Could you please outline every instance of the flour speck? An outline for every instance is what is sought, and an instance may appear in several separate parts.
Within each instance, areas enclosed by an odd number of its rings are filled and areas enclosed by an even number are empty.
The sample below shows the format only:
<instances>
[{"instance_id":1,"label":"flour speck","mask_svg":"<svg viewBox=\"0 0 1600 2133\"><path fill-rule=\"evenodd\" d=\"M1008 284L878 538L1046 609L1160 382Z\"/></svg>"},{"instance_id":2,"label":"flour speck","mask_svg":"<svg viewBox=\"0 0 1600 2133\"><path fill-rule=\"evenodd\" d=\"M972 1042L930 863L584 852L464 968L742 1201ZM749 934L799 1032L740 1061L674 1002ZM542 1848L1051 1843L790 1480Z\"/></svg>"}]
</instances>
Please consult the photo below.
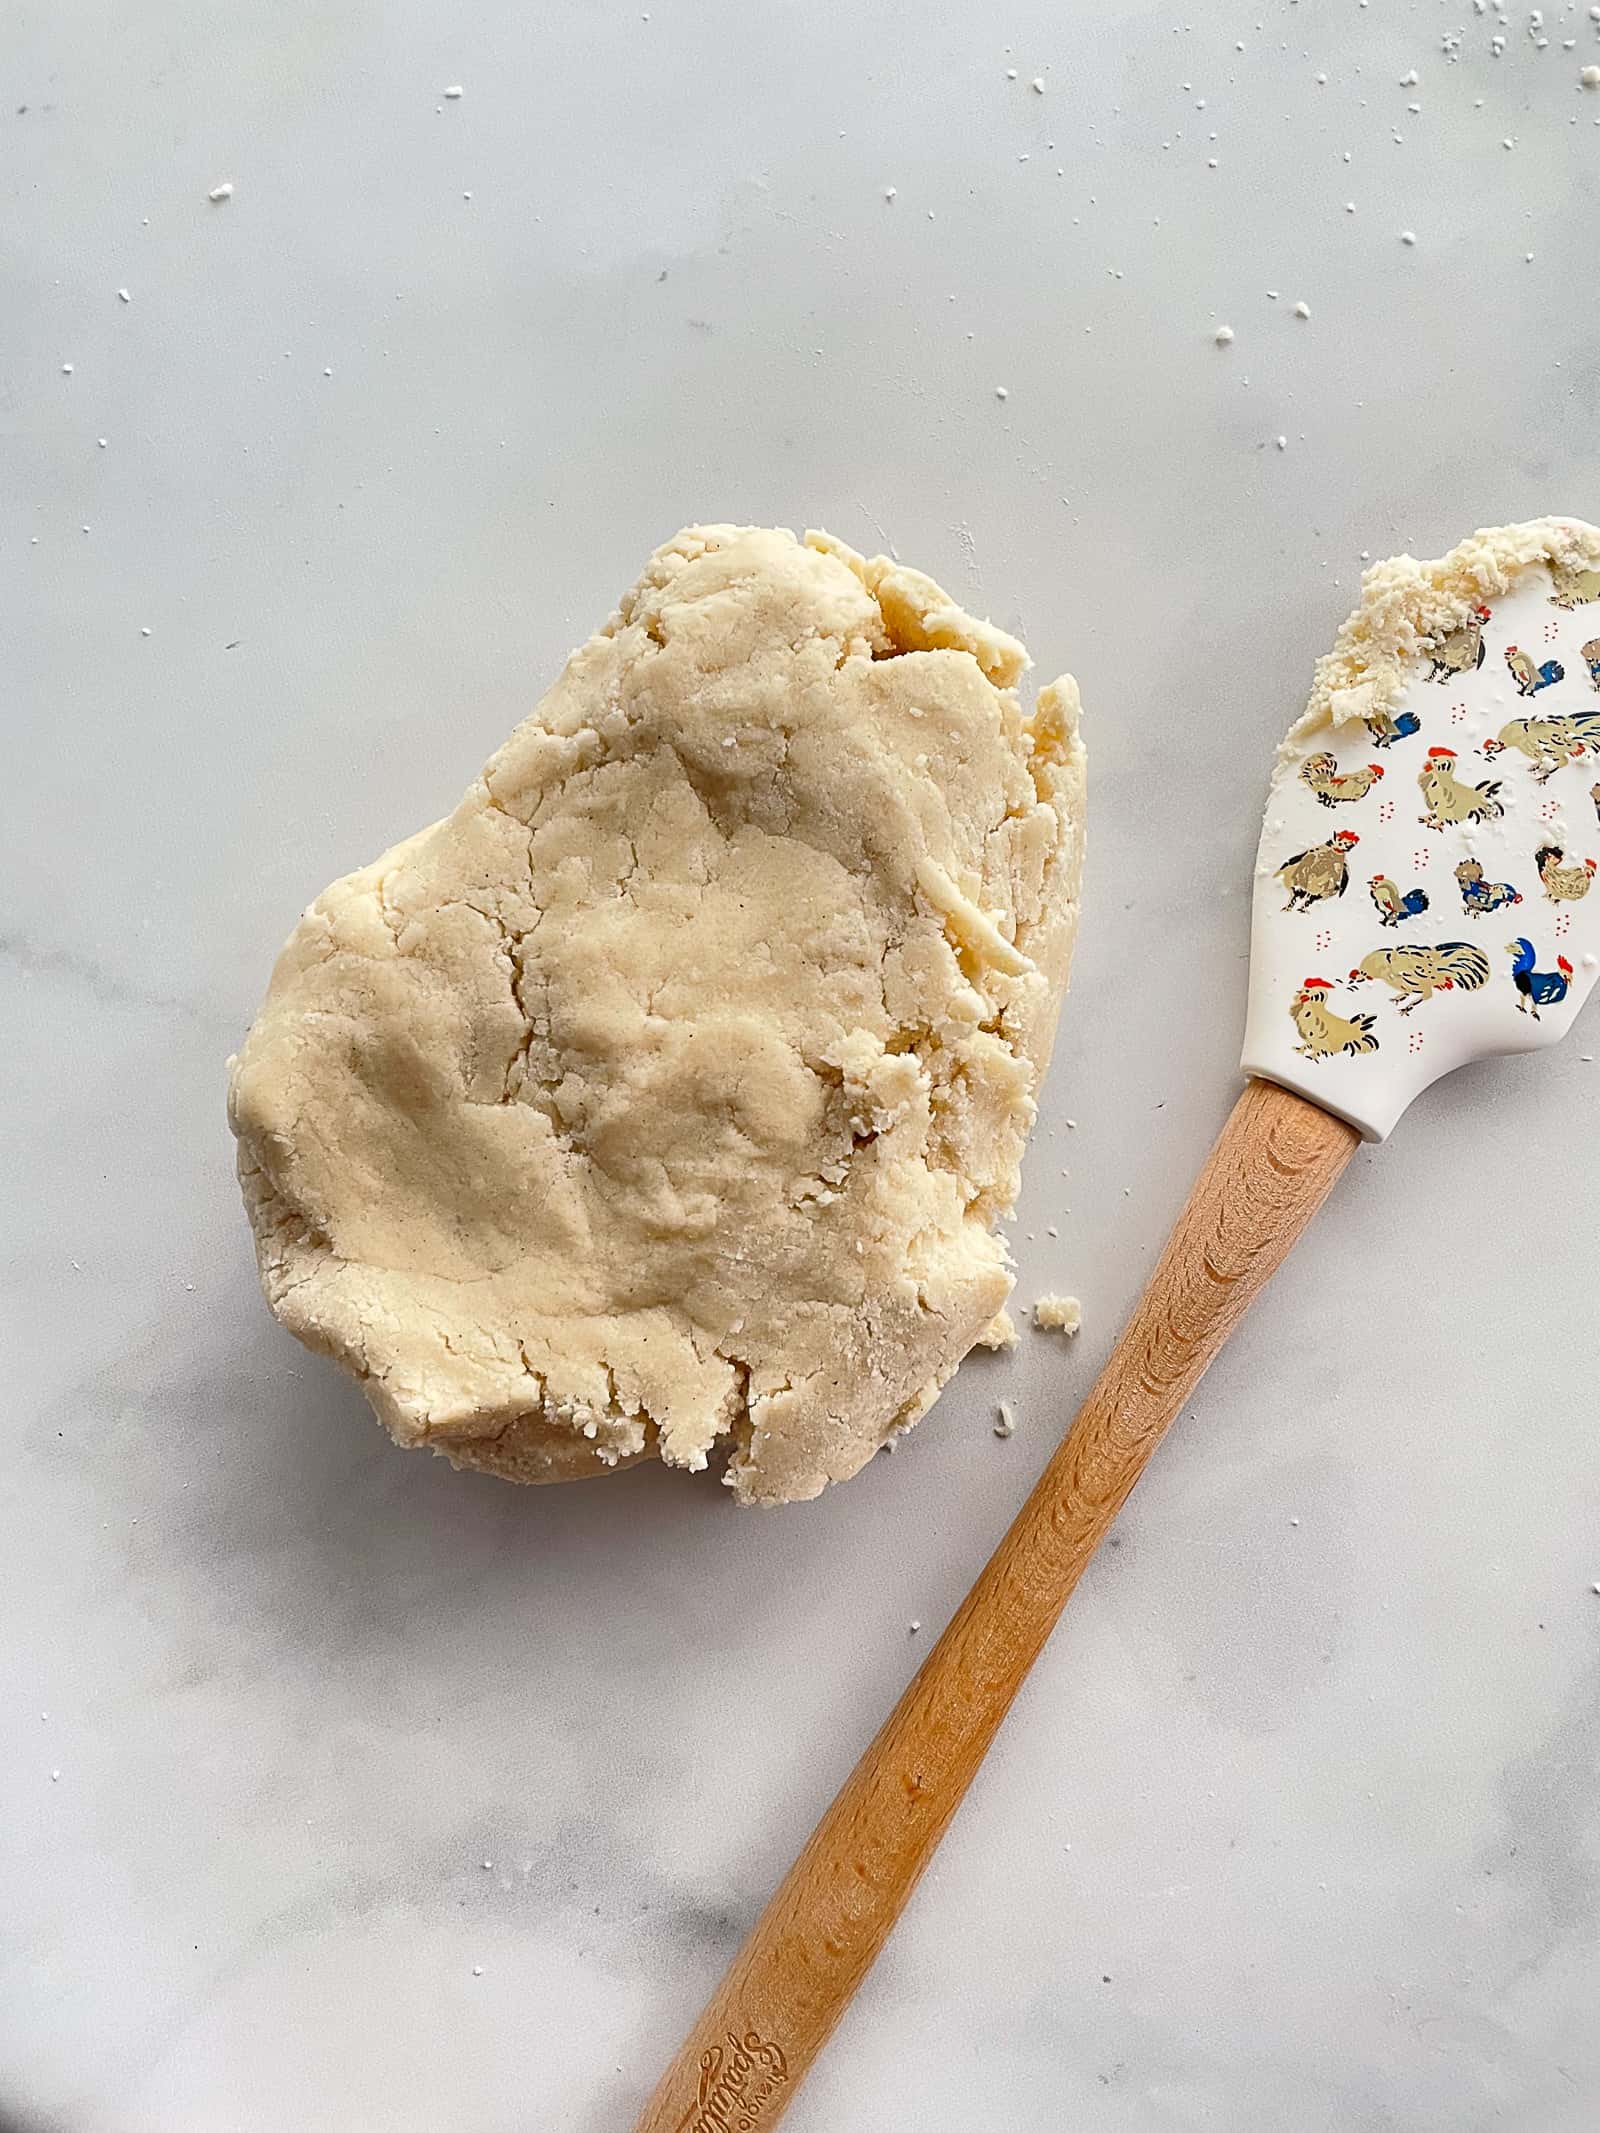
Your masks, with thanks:
<instances>
[{"instance_id":1,"label":"flour speck","mask_svg":"<svg viewBox=\"0 0 1600 2133\"><path fill-rule=\"evenodd\" d=\"M232 199L234 192L234 184L230 181L221 183L211 189L207 196L209 201L214 204L220 204Z\"/></svg>"}]
</instances>

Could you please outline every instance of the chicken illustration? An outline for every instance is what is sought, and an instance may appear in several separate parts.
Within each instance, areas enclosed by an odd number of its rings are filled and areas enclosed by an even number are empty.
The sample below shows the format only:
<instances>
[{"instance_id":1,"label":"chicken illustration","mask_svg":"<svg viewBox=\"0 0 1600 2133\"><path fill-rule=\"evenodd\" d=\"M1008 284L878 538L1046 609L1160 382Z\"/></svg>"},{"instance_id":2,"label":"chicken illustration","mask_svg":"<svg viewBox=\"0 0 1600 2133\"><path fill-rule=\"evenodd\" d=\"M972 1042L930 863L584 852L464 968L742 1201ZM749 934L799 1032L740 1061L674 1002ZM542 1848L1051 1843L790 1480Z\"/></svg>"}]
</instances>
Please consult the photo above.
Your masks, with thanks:
<instances>
[{"instance_id":1,"label":"chicken illustration","mask_svg":"<svg viewBox=\"0 0 1600 2133\"><path fill-rule=\"evenodd\" d=\"M1347 854L1360 840L1355 832L1340 829L1330 840L1293 856L1275 871L1290 893L1284 910L1309 910L1319 901L1345 895L1349 876Z\"/></svg>"},{"instance_id":2,"label":"chicken illustration","mask_svg":"<svg viewBox=\"0 0 1600 2133\"><path fill-rule=\"evenodd\" d=\"M1535 666L1533 660L1514 643L1506 648L1505 658L1520 695L1530 698L1544 688L1559 682L1564 678L1564 669L1558 661L1552 659Z\"/></svg>"},{"instance_id":3,"label":"chicken illustration","mask_svg":"<svg viewBox=\"0 0 1600 2133\"><path fill-rule=\"evenodd\" d=\"M1596 869L1596 860L1587 858L1581 866L1563 866L1564 850L1559 845L1545 844L1535 854L1534 863L1545 889L1546 896L1552 903L1577 902L1588 894Z\"/></svg>"},{"instance_id":4,"label":"chicken illustration","mask_svg":"<svg viewBox=\"0 0 1600 2133\"><path fill-rule=\"evenodd\" d=\"M1379 1040L1373 1032L1374 1017L1365 1013L1348 1018L1335 1014L1326 1004L1332 981L1316 977L1306 979L1295 994L1289 1010L1301 1038L1294 1050L1311 1060L1321 1060L1344 1053L1354 1056L1379 1050Z\"/></svg>"},{"instance_id":5,"label":"chicken illustration","mask_svg":"<svg viewBox=\"0 0 1600 2133\"><path fill-rule=\"evenodd\" d=\"M1429 654L1431 665L1425 679L1434 682L1446 682L1463 673L1481 668L1487 651L1483 639L1483 627L1490 618L1490 610L1481 604L1474 607L1474 619L1448 633Z\"/></svg>"},{"instance_id":6,"label":"chicken illustration","mask_svg":"<svg viewBox=\"0 0 1600 2133\"><path fill-rule=\"evenodd\" d=\"M1349 773L1340 774L1333 753L1323 752L1310 756L1301 767L1299 776L1323 805L1332 809L1336 804L1360 801L1384 775L1383 765L1369 764Z\"/></svg>"},{"instance_id":7,"label":"chicken illustration","mask_svg":"<svg viewBox=\"0 0 1600 2133\"><path fill-rule=\"evenodd\" d=\"M1586 642L1581 648L1581 655L1585 661L1592 685L1600 691L1600 636Z\"/></svg>"},{"instance_id":8,"label":"chicken illustration","mask_svg":"<svg viewBox=\"0 0 1600 2133\"><path fill-rule=\"evenodd\" d=\"M1539 1019L1539 1007L1558 1004L1566 998L1573 974L1573 965L1563 956L1557 956L1557 971L1541 973L1535 969L1535 950L1526 936L1505 945L1512 958L1512 978L1518 993L1518 1009Z\"/></svg>"},{"instance_id":9,"label":"chicken illustration","mask_svg":"<svg viewBox=\"0 0 1600 2133\"><path fill-rule=\"evenodd\" d=\"M1591 749L1600 752L1600 713L1580 712L1508 721L1497 736L1481 743L1481 752L1491 760L1508 749L1522 753L1532 763L1535 782L1543 784L1568 761Z\"/></svg>"},{"instance_id":10,"label":"chicken illustration","mask_svg":"<svg viewBox=\"0 0 1600 2133\"><path fill-rule=\"evenodd\" d=\"M1590 788L1590 797L1596 808L1597 820L1600 820L1600 781Z\"/></svg>"},{"instance_id":11,"label":"chicken illustration","mask_svg":"<svg viewBox=\"0 0 1600 2133\"><path fill-rule=\"evenodd\" d=\"M1567 610L1596 601L1600 601L1600 570L1581 566L1555 572L1553 591L1548 604Z\"/></svg>"},{"instance_id":12,"label":"chicken illustration","mask_svg":"<svg viewBox=\"0 0 1600 2133\"><path fill-rule=\"evenodd\" d=\"M1398 927L1403 919L1420 915L1429 909L1429 897L1419 886L1402 894L1394 882L1382 873L1369 878L1369 893L1379 915L1380 923L1387 927Z\"/></svg>"},{"instance_id":13,"label":"chicken illustration","mask_svg":"<svg viewBox=\"0 0 1600 2133\"><path fill-rule=\"evenodd\" d=\"M1488 957L1476 945L1465 942L1444 942L1432 945L1400 946L1371 951L1350 974L1350 983L1357 984L1376 979L1390 986L1396 992L1400 1013L1408 1015L1439 991L1474 991L1482 987L1491 972Z\"/></svg>"},{"instance_id":14,"label":"chicken illustration","mask_svg":"<svg viewBox=\"0 0 1600 2133\"><path fill-rule=\"evenodd\" d=\"M1509 883L1490 883L1485 880L1481 863L1474 858L1459 862L1454 871L1461 893L1464 909L1469 916L1480 917L1506 905L1513 905L1522 902L1521 894Z\"/></svg>"},{"instance_id":15,"label":"chicken illustration","mask_svg":"<svg viewBox=\"0 0 1600 2133\"><path fill-rule=\"evenodd\" d=\"M1391 746L1398 740L1412 736L1420 731L1420 721L1416 713L1409 711L1402 712L1397 719L1384 709L1364 716L1364 721L1375 745L1381 748Z\"/></svg>"},{"instance_id":16,"label":"chicken illustration","mask_svg":"<svg viewBox=\"0 0 1600 2133\"><path fill-rule=\"evenodd\" d=\"M1418 775L1419 787L1427 804L1427 812L1418 819L1429 828L1442 829L1452 824L1495 819L1504 813L1503 804L1495 797L1501 790L1501 781L1490 781L1478 787L1462 783L1454 775L1455 751L1446 747L1434 747L1429 750L1426 765Z\"/></svg>"}]
</instances>

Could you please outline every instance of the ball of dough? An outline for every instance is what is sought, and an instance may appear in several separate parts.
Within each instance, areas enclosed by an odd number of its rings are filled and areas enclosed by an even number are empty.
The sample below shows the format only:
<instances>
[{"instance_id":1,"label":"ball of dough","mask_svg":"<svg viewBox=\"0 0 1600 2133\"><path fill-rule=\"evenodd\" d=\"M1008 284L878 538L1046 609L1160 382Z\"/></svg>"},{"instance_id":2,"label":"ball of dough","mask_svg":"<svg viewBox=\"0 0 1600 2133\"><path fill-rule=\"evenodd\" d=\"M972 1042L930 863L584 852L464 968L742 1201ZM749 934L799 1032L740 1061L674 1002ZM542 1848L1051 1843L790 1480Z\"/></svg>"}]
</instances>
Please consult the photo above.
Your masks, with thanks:
<instances>
[{"instance_id":1,"label":"ball of dough","mask_svg":"<svg viewBox=\"0 0 1600 2133\"><path fill-rule=\"evenodd\" d=\"M818 535L710 526L671 540L449 815L323 892L291 936L230 1078L230 1112L267 1301L291 1332L352 1370L394 1438L519 1481L553 1481L612 1470L651 1455L691 1471L717 1457L741 1502L812 1498L918 1419L1003 1306L1012 1281L996 1218L1011 1205L1072 950L1082 843L1083 763L1073 682L1057 681L1025 716L1014 689L1027 661L1015 640L965 615L925 576Z\"/></svg>"}]
</instances>

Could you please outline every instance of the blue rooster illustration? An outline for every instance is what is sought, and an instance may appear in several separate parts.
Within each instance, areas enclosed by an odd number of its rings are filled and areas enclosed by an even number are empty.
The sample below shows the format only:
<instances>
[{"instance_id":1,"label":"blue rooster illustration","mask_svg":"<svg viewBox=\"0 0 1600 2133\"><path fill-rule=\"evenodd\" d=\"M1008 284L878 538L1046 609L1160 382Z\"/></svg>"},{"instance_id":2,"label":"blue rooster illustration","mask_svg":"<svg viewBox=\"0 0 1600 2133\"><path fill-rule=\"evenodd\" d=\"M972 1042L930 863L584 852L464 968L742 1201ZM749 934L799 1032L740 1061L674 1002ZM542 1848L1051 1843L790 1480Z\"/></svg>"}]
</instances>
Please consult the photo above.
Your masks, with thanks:
<instances>
[{"instance_id":1,"label":"blue rooster illustration","mask_svg":"<svg viewBox=\"0 0 1600 2133\"><path fill-rule=\"evenodd\" d=\"M1420 729L1420 720L1414 711L1402 711L1397 719L1384 709L1364 718L1364 720L1375 746L1382 748L1393 745L1398 740L1415 735Z\"/></svg>"},{"instance_id":2,"label":"blue rooster illustration","mask_svg":"<svg viewBox=\"0 0 1600 2133\"><path fill-rule=\"evenodd\" d=\"M1506 945L1513 959L1512 975L1518 994L1518 1008L1539 1020L1539 1007L1558 1004L1566 998L1573 973L1573 965L1563 956L1557 956L1557 971L1540 973L1534 968L1535 951L1531 942L1524 936Z\"/></svg>"},{"instance_id":3,"label":"blue rooster illustration","mask_svg":"<svg viewBox=\"0 0 1600 2133\"><path fill-rule=\"evenodd\" d=\"M1510 883L1491 883L1485 880L1482 864L1475 859L1462 860L1454 870L1466 913L1475 917L1486 915L1503 905L1520 903L1523 898Z\"/></svg>"},{"instance_id":4,"label":"blue rooster illustration","mask_svg":"<svg viewBox=\"0 0 1600 2133\"><path fill-rule=\"evenodd\" d=\"M1564 667L1553 658L1536 666L1532 659L1514 643L1506 648L1505 658L1520 696L1531 697L1544 688L1559 682L1564 678Z\"/></svg>"},{"instance_id":5,"label":"blue rooster illustration","mask_svg":"<svg viewBox=\"0 0 1600 2133\"><path fill-rule=\"evenodd\" d=\"M1404 919L1419 916L1429 910L1428 894L1418 886L1402 893L1391 879L1380 873L1369 878L1369 893L1379 915L1380 923L1387 927L1398 927Z\"/></svg>"}]
</instances>

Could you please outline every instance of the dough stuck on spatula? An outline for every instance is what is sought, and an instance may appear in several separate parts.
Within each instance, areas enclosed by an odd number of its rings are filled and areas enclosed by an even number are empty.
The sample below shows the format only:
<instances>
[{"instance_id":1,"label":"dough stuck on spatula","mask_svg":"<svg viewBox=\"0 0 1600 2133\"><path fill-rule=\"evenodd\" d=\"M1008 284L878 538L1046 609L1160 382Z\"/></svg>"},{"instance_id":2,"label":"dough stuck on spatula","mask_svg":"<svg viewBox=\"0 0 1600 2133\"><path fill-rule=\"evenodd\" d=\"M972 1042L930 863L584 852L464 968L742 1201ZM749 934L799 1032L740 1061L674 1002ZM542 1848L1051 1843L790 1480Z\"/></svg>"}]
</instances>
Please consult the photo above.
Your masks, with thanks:
<instances>
[{"instance_id":1,"label":"dough stuck on spatula","mask_svg":"<svg viewBox=\"0 0 1600 2133\"><path fill-rule=\"evenodd\" d=\"M522 1482L570 1479L653 1456L692 1470L719 1454L740 1500L772 1504L815 1496L919 1418L1003 1305L1012 1283L996 1220L1010 1206L1072 952L1082 845L1083 761L1072 680L1043 688L1029 717L1014 692L1027 658L1014 639L965 615L927 577L814 534L706 526L672 540L448 816L323 892L295 929L231 1076L230 1113L266 1297L290 1331L351 1369L395 1439Z\"/></svg>"}]
</instances>

